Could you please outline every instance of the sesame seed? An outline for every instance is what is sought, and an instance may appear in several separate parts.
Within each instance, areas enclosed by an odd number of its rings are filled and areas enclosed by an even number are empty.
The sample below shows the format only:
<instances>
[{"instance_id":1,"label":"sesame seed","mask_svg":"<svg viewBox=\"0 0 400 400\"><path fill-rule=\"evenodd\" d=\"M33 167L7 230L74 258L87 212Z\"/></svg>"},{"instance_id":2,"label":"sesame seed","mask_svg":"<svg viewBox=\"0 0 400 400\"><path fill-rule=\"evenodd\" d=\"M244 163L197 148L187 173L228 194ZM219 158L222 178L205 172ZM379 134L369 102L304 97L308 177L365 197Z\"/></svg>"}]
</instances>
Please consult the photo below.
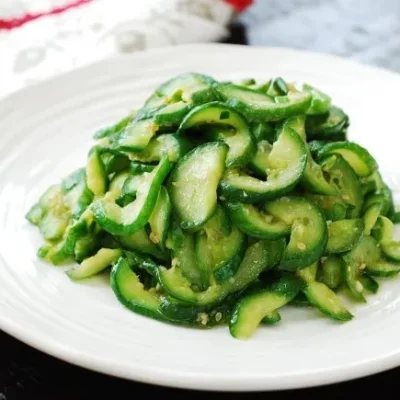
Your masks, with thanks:
<instances>
[{"instance_id":1,"label":"sesame seed","mask_svg":"<svg viewBox=\"0 0 400 400\"><path fill-rule=\"evenodd\" d=\"M297 244L297 248L300 250L306 250L307 246L303 243L302 244L301 242Z\"/></svg>"},{"instance_id":2,"label":"sesame seed","mask_svg":"<svg viewBox=\"0 0 400 400\"><path fill-rule=\"evenodd\" d=\"M198 315L198 319L199 319L201 324L205 326L206 324L207 326L208 320L208 315L205 313L201 313Z\"/></svg>"},{"instance_id":3,"label":"sesame seed","mask_svg":"<svg viewBox=\"0 0 400 400\"><path fill-rule=\"evenodd\" d=\"M365 269L366 268L366 264L364 263L362 263L359 268L361 271Z\"/></svg>"},{"instance_id":4,"label":"sesame seed","mask_svg":"<svg viewBox=\"0 0 400 400\"><path fill-rule=\"evenodd\" d=\"M160 239L158 235L159 234L157 234L153 232L149 235L150 240L151 240L153 243L158 244L160 243Z\"/></svg>"},{"instance_id":5,"label":"sesame seed","mask_svg":"<svg viewBox=\"0 0 400 400\"><path fill-rule=\"evenodd\" d=\"M222 318L222 314L221 312L217 312L215 316L216 323L217 322L219 322Z\"/></svg>"},{"instance_id":6,"label":"sesame seed","mask_svg":"<svg viewBox=\"0 0 400 400\"><path fill-rule=\"evenodd\" d=\"M356 290L360 293L362 292L364 288L360 281L356 281L355 286Z\"/></svg>"},{"instance_id":7,"label":"sesame seed","mask_svg":"<svg viewBox=\"0 0 400 400\"><path fill-rule=\"evenodd\" d=\"M174 257L171 261L171 265L172 267L179 266L180 263L177 257Z\"/></svg>"}]
</instances>

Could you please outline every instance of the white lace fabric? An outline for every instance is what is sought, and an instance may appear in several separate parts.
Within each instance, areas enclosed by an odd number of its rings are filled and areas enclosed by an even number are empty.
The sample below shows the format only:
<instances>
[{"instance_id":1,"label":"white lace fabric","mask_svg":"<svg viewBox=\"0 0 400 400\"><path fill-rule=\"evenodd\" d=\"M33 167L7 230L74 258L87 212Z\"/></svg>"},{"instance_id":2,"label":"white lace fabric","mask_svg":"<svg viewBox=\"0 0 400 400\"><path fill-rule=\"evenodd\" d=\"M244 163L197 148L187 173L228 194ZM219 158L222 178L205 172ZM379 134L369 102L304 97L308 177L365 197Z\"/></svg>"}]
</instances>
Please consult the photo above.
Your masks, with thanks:
<instances>
[{"instance_id":1,"label":"white lace fabric","mask_svg":"<svg viewBox=\"0 0 400 400\"><path fill-rule=\"evenodd\" d=\"M227 26L233 15L233 9L222 0L94 0L58 14L42 17L11 30L0 30L0 97L25 86L87 64L121 53L128 53L144 49L184 43L207 42L219 40L227 35ZM69 4L72 0L1 0L0 5L0 19L6 19L23 15L44 12Z\"/></svg>"}]
</instances>

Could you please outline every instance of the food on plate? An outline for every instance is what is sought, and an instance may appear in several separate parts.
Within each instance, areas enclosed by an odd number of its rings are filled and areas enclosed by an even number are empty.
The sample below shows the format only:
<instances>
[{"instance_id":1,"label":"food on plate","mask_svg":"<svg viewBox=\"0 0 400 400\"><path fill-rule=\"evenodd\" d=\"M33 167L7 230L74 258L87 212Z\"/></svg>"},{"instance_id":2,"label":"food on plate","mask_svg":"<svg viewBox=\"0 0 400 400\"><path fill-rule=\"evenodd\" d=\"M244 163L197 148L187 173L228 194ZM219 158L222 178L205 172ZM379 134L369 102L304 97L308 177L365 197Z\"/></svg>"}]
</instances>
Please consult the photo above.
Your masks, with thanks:
<instances>
[{"instance_id":1,"label":"food on plate","mask_svg":"<svg viewBox=\"0 0 400 400\"><path fill-rule=\"evenodd\" d=\"M345 322L354 317L343 301L346 296L360 304L379 289L378 278L395 276L400 270L400 243L393 239L395 213L391 191L382 178L376 161L367 149L347 139L350 123L349 116L333 102L329 95L310 85L287 82L280 77L261 82L251 79L235 82L221 82L200 73L184 73L165 82L154 91L139 109L130 112L114 124L95 133L95 143L88 153L86 164L50 187L31 208L25 217L38 227L45 243L38 251L38 257L54 265L76 264L66 272L72 280L81 280L100 273L109 273L111 287L120 302L134 312L166 322L196 327L210 327L226 324L234 338L249 338L258 327L281 323L280 308L290 305L306 305L334 320Z\"/></svg>"}]
</instances>

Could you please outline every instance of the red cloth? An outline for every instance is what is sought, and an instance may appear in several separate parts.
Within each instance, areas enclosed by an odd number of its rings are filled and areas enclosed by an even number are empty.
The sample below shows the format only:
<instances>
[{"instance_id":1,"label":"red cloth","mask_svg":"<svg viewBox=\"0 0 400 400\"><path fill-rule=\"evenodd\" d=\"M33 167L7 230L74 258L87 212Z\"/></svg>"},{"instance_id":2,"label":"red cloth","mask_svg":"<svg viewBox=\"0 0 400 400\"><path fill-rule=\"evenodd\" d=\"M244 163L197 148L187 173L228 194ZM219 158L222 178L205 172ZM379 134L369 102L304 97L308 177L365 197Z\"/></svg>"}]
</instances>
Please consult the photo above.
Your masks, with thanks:
<instances>
[{"instance_id":1,"label":"red cloth","mask_svg":"<svg viewBox=\"0 0 400 400\"><path fill-rule=\"evenodd\" d=\"M44 16L59 14L64 12L70 9L84 4L93 1L91 0L75 0L60 7L56 7L48 11L34 14L26 14L20 17L13 18L7 19L0 19L0 30L10 30L21 26L28 22L35 20Z\"/></svg>"},{"instance_id":2,"label":"red cloth","mask_svg":"<svg viewBox=\"0 0 400 400\"><path fill-rule=\"evenodd\" d=\"M20 27L24 24L42 17L62 13L68 10L92 1L94 0L71 0L71 2L63 6L52 9L51 10L34 14L26 14L22 16L13 18L5 19L0 18L0 30L9 30ZM223 0L232 6L237 12L242 12L252 4L254 0Z\"/></svg>"},{"instance_id":3,"label":"red cloth","mask_svg":"<svg viewBox=\"0 0 400 400\"><path fill-rule=\"evenodd\" d=\"M236 11L241 12L248 8L253 2L253 0L224 0L228 3L234 7Z\"/></svg>"}]
</instances>

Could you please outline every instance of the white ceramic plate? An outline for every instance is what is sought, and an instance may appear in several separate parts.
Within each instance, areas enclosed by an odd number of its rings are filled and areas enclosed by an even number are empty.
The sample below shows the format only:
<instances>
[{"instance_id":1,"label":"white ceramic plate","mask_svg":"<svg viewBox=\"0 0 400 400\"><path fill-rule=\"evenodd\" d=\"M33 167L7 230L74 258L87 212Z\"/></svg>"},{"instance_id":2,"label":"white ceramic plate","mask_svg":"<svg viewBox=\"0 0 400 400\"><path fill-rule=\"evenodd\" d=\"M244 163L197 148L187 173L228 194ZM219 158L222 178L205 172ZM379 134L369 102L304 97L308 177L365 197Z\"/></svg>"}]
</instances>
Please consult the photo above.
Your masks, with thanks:
<instances>
[{"instance_id":1,"label":"white ceramic plate","mask_svg":"<svg viewBox=\"0 0 400 400\"><path fill-rule=\"evenodd\" d=\"M60 268L52 267L37 260L36 251L41 242L38 232L24 220L25 212L46 187L85 163L87 152L92 143L91 136L95 130L114 121L130 109L139 105L157 84L178 73L185 71L197 71L212 75L219 79L282 76L291 80L306 81L323 89L332 95L334 101L348 112L351 118L350 137L371 150L392 187L396 190L396 178L399 171L398 100L400 77L392 73L359 65L339 58L285 49L254 48L223 45L194 45L156 50L99 63L16 93L0 103L0 328L29 344L55 356L82 366L109 374L146 382L185 388L243 391L305 387L355 378L400 365L400 280L384 282L378 295L370 296L367 305L351 306L357 318L346 324L333 323L312 310L283 309L283 323L276 327L259 329L251 340L241 341L232 339L227 328L203 331L167 325L132 313L121 306L105 280L96 279L82 283L72 283Z\"/></svg>"}]
</instances>

